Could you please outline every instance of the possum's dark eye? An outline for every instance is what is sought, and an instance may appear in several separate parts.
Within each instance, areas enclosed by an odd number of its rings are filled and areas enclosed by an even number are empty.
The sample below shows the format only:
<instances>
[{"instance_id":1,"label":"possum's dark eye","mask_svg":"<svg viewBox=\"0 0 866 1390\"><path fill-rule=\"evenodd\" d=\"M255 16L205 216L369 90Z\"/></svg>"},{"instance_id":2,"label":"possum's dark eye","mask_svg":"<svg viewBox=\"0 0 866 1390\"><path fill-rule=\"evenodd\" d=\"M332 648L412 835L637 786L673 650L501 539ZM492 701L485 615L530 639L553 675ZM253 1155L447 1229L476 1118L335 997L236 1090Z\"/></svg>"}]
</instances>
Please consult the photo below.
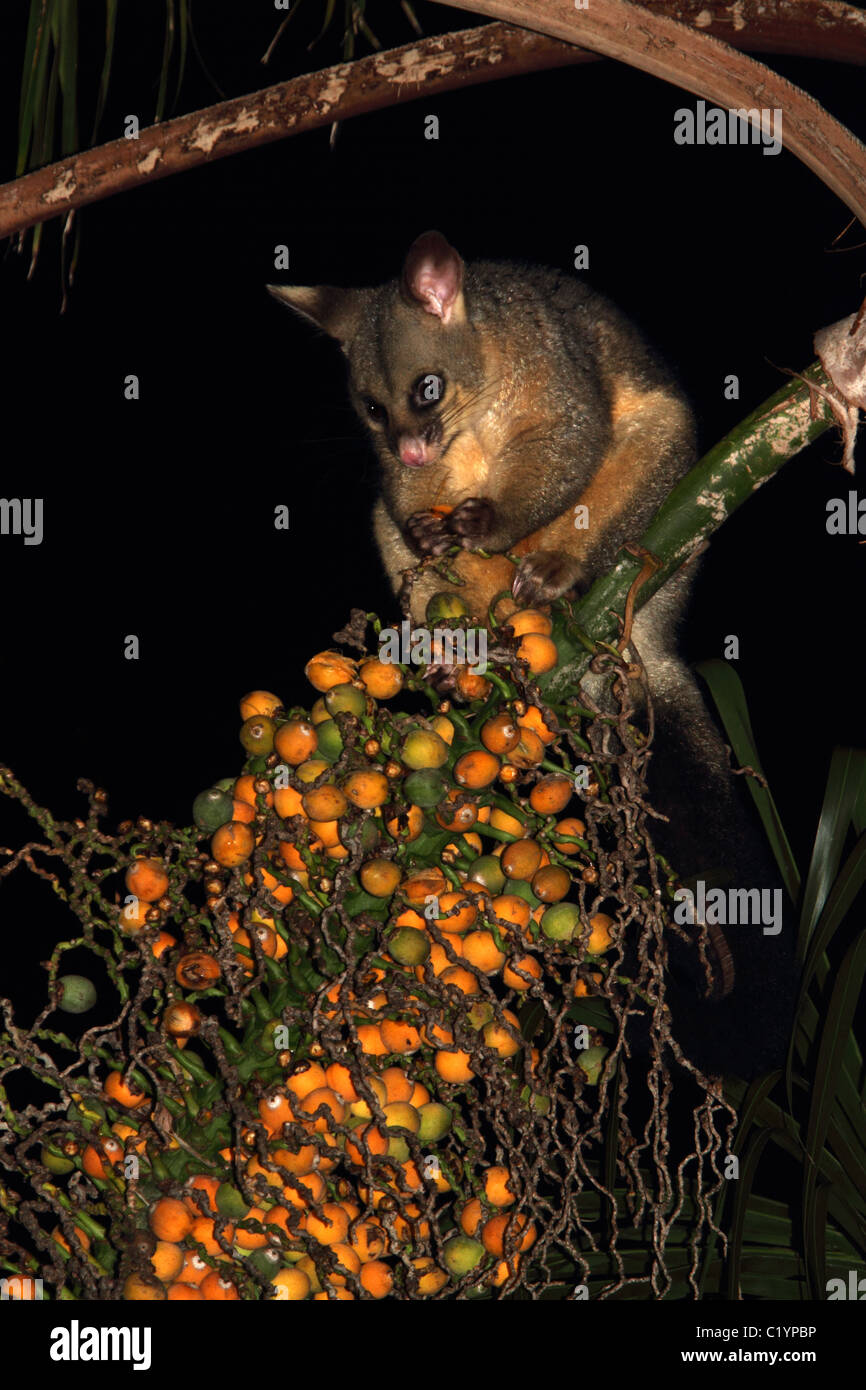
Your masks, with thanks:
<instances>
[{"instance_id":1,"label":"possum's dark eye","mask_svg":"<svg viewBox=\"0 0 866 1390\"><path fill-rule=\"evenodd\" d=\"M439 402L444 394L445 388L445 381L441 375L432 372L419 377L413 386L410 395L410 403L416 409L424 409Z\"/></svg>"},{"instance_id":2,"label":"possum's dark eye","mask_svg":"<svg viewBox=\"0 0 866 1390\"><path fill-rule=\"evenodd\" d=\"M383 426L388 424L388 412L385 406L378 402L373 397L365 396L363 399L363 404L368 416L374 422Z\"/></svg>"}]
</instances>

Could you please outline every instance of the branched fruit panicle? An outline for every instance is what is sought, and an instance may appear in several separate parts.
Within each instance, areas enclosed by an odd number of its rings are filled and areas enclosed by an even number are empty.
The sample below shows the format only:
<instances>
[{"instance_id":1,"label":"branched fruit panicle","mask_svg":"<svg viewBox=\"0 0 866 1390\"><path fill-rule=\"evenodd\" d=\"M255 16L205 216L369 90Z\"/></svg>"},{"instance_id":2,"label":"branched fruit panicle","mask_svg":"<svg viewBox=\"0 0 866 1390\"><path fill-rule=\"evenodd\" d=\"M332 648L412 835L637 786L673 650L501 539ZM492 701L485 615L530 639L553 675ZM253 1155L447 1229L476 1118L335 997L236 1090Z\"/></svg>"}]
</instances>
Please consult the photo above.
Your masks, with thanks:
<instances>
[{"instance_id":1,"label":"branched fruit panicle","mask_svg":"<svg viewBox=\"0 0 866 1390\"><path fill-rule=\"evenodd\" d=\"M259 689L241 698L243 768L197 794L188 831L141 822L116 851L117 907L94 926L112 981L133 1004L135 1026L102 1027L75 1089L57 1072L66 1107L39 1127L39 1172L55 1185L59 1245L75 1295L196 1301L498 1297L576 1275L573 1251L584 1247L586 1172L608 1181L596 1108L611 1104L612 1053L625 1016L642 1012L657 1027L653 922L661 874L624 787L635 785L634 751L624 780L608 736L619 715L606 715L604 757L575 700L545 704L545 673L574 654L577 643L567 603L512 614L508 627L488 630L492 659L483 677L464 671L446 702L418 667L324 649L304 667L315 694L310 711ZM58 977L53 999L68 1019L95 1005L99 994L86 975ZM468 622L460 597L442 592L429 608L438 625ZM64 1183L76 1173L76 1232ZM611 681L625 671L608 652Z\"/></svg>"}]
</instances>

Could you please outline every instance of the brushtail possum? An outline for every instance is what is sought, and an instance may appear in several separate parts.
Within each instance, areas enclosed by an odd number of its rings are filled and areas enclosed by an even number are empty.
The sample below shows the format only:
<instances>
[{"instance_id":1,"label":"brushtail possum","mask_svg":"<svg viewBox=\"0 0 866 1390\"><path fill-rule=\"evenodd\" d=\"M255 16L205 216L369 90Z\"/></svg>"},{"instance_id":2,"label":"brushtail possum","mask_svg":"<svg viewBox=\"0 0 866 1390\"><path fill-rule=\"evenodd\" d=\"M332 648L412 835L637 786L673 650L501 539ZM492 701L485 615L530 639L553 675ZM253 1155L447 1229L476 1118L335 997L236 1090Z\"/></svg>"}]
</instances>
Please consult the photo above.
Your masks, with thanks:
<instances>
[{"instance_id":1,"label":"brushtail possum","mask_svg":"<svg viewBox=\"0 0 866 1390\"><path fill-rule=\"evenodd\" d=\"M268 287L277 298L339 342L347 361L352 404L369 430L381 467L381 491L372 520L379 553L395 591L417 558L462 547L452 564L465 583L459 592L480 619L497 592L510 588L514 607L547 602L572 589L583 590L612 564L624 542L638 540L658 507L695 459L695 426L690 406L669 369L620 310L585 284L556 270L490 261L466 264L441 234L431 230L412 243L399 278L377 288ZM762 848L763 838L692 675L678 652L676 630L697 567L690 563L639 611L631 633L646 668L656 720L649 784L653 805L671 820L652 822L655 842L684 878L718 882L720 866L743 888L778 886L775 871ZM683 1047L703 1067L751 1076L780 1060L787 1039L792 983L788 932L767 937L759 924L725 928L731 955L723 970L737 979L729 996L708 1006L693 979L674 983L673 1009ZM423 624L427 600L444 582L428 572L412 590L412 618ZM588 507L589 527L575 526L576 506ZM503 552L521 557L517 570Z\"/></svg>"}]
</instances>

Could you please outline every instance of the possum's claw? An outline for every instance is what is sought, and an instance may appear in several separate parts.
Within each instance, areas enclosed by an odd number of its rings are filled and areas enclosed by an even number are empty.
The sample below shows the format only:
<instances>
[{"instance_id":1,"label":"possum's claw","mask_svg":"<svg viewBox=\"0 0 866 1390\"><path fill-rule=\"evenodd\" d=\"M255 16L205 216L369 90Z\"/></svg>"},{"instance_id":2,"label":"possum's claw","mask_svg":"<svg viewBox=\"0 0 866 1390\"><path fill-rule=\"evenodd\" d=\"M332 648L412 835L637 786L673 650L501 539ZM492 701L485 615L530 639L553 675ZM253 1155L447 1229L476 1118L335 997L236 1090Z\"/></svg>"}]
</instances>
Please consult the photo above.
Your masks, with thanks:
<instances>
[{"instance_id":1,"label":"possum's claw","mask_svg":"<svg viewBox=\"0 0 866 1390\"><path fill-rule=\"evenodd\" d=\"M404 537L415 553L423 557L442 555L458 542L450 532L447 524L450 518L432 510L416 512L408 518L403 529Z\"/></svg>"},{"instance_id":2,"label":"possum's claw","mask_svg":"<svg viewBox=\"0 0 866 1390\"><path fill-rule=\"evenodd\" d=\"M530 554L523 560L512 583L512 594L515 600L526 606L538 603L548 603L559 597L574 585L578 577L574 559L561 551L541 551Z\"/></svg>"},{"instance_id":3,"label":"possum's claw","mask_svg":"<svg viewBox=\"0 0 866 1390\"><path fill-rule=\"evenodd\" d=\"M494 527L496 515L494 505L489 499L481 497L472 497L460 502L447 517L448 527L464 548L473 548L484 543L484 539L490 535Z\"/></svg>"}]
</instances>

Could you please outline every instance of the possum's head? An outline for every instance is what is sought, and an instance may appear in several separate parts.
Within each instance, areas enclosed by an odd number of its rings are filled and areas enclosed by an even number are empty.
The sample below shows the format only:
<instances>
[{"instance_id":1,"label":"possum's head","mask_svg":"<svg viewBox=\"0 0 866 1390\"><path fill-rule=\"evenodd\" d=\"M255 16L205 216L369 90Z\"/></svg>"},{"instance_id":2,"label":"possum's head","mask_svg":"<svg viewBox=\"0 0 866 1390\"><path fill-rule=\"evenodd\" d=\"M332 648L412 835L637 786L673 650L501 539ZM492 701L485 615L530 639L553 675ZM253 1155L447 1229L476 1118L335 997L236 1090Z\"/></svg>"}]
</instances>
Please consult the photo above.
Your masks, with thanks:
<instances>
[{"instance_id":1,"label":"possum's head","mask_svg":"<svg viewBox=\"0 0 866 1390\"><path fill-rule=\"evenodd\" d=\"M451 443L470 423L484 396L484 369L479 335L471 324L464 293L464 265L460 256L437 231L422 234L409 249L400 278L376 289L267 286L272 294L339 342L348 360L352 398L357 412L371 430L381 461L391 469L419 468L442 459Z\"/></svg>"}]
</instances>

